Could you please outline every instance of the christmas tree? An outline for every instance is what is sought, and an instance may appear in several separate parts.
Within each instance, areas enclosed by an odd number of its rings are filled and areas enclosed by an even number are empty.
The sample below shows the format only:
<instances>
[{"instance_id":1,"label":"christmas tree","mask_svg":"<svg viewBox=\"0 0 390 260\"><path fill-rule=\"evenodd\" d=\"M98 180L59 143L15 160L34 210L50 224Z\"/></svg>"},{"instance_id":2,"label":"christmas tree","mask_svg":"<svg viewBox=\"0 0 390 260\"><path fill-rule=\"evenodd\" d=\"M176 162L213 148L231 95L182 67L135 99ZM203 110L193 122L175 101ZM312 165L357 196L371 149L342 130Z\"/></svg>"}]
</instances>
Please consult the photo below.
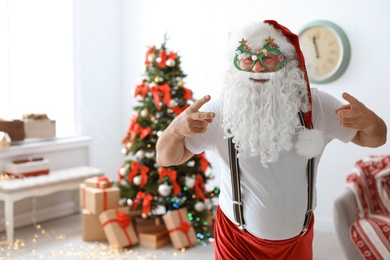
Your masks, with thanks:
<instances>
[{"instance_id":1,"label":"christmas tree","mask_svg":"<svg viewBox=\"0 0 390 260\"><path fill-rule=\"evenodd\" d=\"M142 210L142 217L147 218L153 215L163 214L170 211L186 207L188 211L188 216L195 228L198 243L205 244L213 237L210 214L211 216L212 199L217 198L219 194L219 188L214 188L210 191L206 190L205 185L209 179L213 178L210 164L203 153L194 156L184 164L170 167L160 167L156 162L155 146L158 138L171 122L178 115L194 102L192 91L184 86L184 80L186 76L180 68L181 63L178 54L167 50L166 45L166 39L159 49L154 46L147 49L145 63L145 74L141 84L135 87L134 95L137 99L138 105L134 107L134 113L130 122L126 135L122 141L123 145L122 154L126 157L124 165L119 168L118 175L118 186L121 192L121 200L133 210Z\"/></svg>"}]
</instances>

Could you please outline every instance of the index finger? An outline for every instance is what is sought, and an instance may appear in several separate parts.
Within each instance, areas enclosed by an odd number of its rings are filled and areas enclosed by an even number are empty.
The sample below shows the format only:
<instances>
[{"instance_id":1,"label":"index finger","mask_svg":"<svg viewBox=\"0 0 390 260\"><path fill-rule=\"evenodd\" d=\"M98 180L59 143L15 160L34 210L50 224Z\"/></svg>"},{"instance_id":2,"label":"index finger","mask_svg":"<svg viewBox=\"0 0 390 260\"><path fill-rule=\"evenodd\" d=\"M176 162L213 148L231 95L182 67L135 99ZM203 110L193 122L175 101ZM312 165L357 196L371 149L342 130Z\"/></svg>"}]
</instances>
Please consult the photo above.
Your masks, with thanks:
<instances>
[{"instance_id":1,"label":"index finger","mask_svg":"<svg viewBox=\"0 0 390 260\"><path fill-rule=\"evenodd\" d=\"M359 101L354 97L348 93L344 92L342 95L343 99L344 99L350 103L352 105L357 104Z\"/></svg>"},{"instance_id":2,"label":"index finger","mask_svg":"<svg viewBox=\"0 0 390 260\"><path fill-rule=\"evenodd\" d=\"M211 99L210 95L206 95L200 99L196 100L192 106L192 112L198 112L201 107Z\"/></svg>"}]
</instances>

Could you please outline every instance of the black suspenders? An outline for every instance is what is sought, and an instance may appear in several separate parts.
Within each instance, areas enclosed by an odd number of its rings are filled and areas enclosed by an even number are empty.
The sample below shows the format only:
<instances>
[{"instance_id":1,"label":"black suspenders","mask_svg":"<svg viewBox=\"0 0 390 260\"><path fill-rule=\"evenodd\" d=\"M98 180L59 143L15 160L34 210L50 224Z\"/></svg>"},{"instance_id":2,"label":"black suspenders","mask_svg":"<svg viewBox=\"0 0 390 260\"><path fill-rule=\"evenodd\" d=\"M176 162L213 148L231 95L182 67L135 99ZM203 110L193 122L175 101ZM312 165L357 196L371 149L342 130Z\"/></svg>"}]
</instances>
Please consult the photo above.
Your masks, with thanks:
<instances>
[{"instance_id":1,"label":"black suspenders","mask_svg":"<svg viewBox=\"0 0 390 260\"><path fill-rule=\"evenodd\" d=\"M228 139L229 157L231 173L232 190L233 208L234 216L240 230L245 230L245 221L243 215L243 207L241 195L240 180L240 176L239 161L237 157L237 151L231 137ZM306 171L307 173L308 188L308 192L307 209L301 233L299 234L303 235L307 232L313 213L313 207L314 175L314 171L315 157L308 159ZM299 117L302 125L306 127L302 111L299 112Z\"/></svg>"}]
</instances>

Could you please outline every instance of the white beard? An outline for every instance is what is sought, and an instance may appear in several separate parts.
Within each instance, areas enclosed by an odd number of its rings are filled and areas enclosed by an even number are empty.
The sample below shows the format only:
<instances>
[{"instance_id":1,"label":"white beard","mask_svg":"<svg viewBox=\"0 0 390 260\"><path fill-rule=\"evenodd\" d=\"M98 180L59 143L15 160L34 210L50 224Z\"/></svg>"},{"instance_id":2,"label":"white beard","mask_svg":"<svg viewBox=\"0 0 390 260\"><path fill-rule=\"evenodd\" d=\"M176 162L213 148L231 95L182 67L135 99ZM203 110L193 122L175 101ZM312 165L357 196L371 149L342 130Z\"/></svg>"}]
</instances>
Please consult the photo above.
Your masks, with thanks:
<instances>
[{"instance_id":1,"label":"white beard","mask_svg":"<svg viewBox=\"0 0 390 260\"><path fill-rule=\"evenodd\" d=\"M260 156L262 164L265 166L269 163L277 161L280 151L289 151L293 146L292 135L303 129L298 117L298 112L302 109L304 113L310 109L307 98L307 88L303 76L296 62L284 63L284 67L280 71L269 73L253 73L240 71L232 67L225 76L225 88L222 96L224 105L223 114L223 125L225 138L232 137L237 149L239 153L239 157L246 156ZM262 79L270 79L264 83L254 82L249 78Z\"/></svg>"}]
</instances>

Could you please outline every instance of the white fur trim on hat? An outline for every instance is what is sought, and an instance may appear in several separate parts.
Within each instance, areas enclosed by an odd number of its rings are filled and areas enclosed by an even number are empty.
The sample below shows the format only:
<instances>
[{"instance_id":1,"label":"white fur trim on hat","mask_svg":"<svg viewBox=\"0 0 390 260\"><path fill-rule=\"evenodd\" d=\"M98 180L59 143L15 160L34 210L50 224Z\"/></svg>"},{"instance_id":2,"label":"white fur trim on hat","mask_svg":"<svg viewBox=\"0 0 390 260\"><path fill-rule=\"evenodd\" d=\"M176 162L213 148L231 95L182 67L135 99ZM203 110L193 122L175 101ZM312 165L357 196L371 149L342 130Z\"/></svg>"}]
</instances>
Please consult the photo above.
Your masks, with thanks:
<instances>
[{"instance_id":1,"label":"white fur trim on hat","mask_svg":"<svg viewBox=\"0 0 390 260\"><path fill-rule=\"evenodd\" d=\"M299 133L297 142L295 146L298 154L308 159L317 156L321 154L325 147L325 139L323 134L320 130L316 129L309 129L305 128Z\"/></svg>"}]
</instances>

